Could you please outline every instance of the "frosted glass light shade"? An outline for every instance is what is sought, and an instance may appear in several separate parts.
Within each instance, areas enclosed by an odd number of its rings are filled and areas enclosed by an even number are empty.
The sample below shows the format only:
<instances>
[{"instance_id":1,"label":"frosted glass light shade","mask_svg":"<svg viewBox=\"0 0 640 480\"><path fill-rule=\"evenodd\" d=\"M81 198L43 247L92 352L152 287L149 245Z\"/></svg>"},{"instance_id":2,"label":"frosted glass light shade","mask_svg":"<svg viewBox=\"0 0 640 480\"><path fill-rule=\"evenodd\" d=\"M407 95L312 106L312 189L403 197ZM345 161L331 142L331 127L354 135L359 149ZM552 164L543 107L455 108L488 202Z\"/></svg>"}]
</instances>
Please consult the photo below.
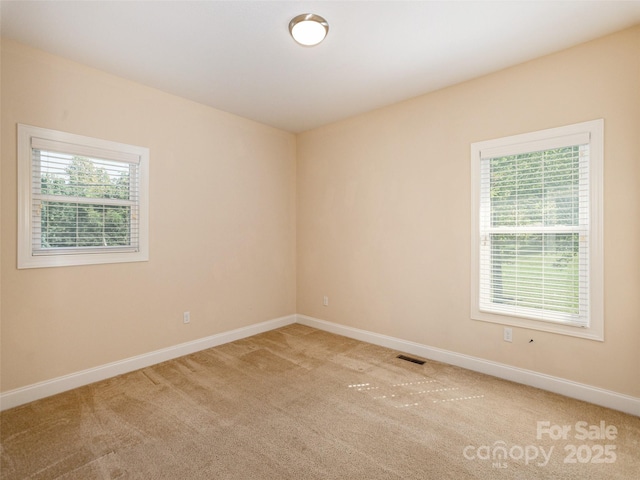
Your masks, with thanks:
<instances>
[{"instance_id":1,"label":"frosted glass light shade","mask_svg":"<svg viewBox=\"0 0 640 480\"><path fill-rule=\"evenodd\" d=\"M304 46L313 46L318 44L323 41L327 34L329 27L327 21L323 18L317 15L308 13L306 14L299 15L292 19L289 25L289 31L296 42Z\"/></svg>"}]
</instances>

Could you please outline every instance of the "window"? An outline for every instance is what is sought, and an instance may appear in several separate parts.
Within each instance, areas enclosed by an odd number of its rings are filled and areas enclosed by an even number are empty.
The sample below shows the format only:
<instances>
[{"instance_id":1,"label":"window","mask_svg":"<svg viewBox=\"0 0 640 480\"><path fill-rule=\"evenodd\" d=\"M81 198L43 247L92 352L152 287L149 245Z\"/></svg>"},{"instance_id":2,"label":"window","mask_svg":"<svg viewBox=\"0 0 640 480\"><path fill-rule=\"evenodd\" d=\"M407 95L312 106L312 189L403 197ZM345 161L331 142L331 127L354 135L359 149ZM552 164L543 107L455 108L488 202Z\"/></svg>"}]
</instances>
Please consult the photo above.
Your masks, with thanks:
<instances>
[{"instance_id":1,"label":"window","mask_svg":"<svg viewBox=\"0 0 640 480\"><path fill-rule=\"evenodd\" d=\"M148 149L51 130L18 124L18 184L19 188L18 211L18 268L29 268L141 261L148 261Z\"/></svg>"},{"instance_id":2,"label":"window","mask_svg":"<svg viewBox=\"0 0 640 480\"><path fill-rule=\"evenodd\" d=\"M599 340L603 340L602 194L603 144L603 120L597 120L563 127L472 144L473 209L472 220L472 319L511 325Z\"/></svg>"}]
</instances>

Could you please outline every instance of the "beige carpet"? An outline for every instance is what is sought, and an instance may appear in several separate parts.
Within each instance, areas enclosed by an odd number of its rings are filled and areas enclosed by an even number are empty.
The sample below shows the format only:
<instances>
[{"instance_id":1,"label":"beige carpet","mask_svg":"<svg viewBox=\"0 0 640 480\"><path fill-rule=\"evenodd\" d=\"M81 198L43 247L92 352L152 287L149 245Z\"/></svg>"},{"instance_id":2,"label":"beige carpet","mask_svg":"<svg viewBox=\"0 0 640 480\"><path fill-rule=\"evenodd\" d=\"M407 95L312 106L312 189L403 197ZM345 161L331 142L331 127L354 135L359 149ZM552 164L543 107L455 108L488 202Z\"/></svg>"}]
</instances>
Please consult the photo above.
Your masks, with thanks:
<instances>
[{"instance_id":1,"label":"beige carpet","mask_svg":"<svg viewBox=\"0 0 640 480\"><path fill-rule=\"evenodd\" d=\"M640 471L640 418L436 362L419 365L395 358L400 353L296 324L164 363L3 412L1 416L1 479L314 479L568 479L637 479ZM538 422L549 422L545 432L556 434L569 425L565 440L538 430ZM585 430L594 438L581 439Z\"/></svg>"}]
</instances>

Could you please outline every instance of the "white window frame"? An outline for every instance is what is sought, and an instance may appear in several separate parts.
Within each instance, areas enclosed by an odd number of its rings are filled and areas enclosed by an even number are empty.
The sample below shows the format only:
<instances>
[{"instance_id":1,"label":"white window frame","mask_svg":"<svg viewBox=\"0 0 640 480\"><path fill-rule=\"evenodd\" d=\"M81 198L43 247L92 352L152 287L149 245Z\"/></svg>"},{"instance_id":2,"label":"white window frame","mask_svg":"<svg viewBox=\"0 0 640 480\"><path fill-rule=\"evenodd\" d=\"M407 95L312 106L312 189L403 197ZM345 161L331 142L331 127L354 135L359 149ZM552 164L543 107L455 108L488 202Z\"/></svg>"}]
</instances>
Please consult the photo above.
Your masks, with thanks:
<instances>
[{"instance_id":1,"label":"white window frame","mask_svg":"<svg viewBox=\"0 0 640 480\"><path fill-rule=\"evenodd\" d=\"M603 169L604 147L604 121L600 119L571 125L474 143L471 144L472 202L471 302L471 319L578 337L604 342L603 273ZM482 158L490 158L500 155L504 156L556 148L566 142L567 137L586 137L589 143L589 172L588 185L589 193L588 260L589 264L588 277L588 319L586 325L573 325L569 323L551 322L529 317L512 316L481 307L480 281L481 269L481 174Z\"/></svg>"},{"instance_id":2,"label":"white window frame","mask_svg":"<svg viewBox=\"0 0 640 480\"><path fill-rule=\"evenodd\" d=\"M149 229L149 201L148 188L149 148L131 145L22 124L18 124L17 156L18 160L18 252L17 265L18 269L148 261L149 257L148 239ZM46 253L34 251L33 238L38 235L32 213L39 192L35 192L32 181L34 170L32 158L34 148L33 144L39 142L59 145L66 144L71 152L60 153L84 153L95 158L103 158L113 161L124 161L138 164L137 186L139 193L138 201L135 205L137 214L138 238L138 248L109 249L89 251L80 248L48 249Z\"/></svg>"}]
</instances>

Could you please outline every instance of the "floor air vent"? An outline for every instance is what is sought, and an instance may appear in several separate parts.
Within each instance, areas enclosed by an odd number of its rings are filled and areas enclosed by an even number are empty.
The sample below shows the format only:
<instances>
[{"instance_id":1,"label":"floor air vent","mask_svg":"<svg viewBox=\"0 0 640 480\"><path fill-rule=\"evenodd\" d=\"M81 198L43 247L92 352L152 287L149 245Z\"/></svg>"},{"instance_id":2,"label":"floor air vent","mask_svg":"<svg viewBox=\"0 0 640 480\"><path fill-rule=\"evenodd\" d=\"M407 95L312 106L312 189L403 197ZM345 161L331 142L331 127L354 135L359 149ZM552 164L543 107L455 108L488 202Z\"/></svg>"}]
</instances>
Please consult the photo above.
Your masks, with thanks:
<instances>
[{"instance_id":1,"label":"floor air vent","mask_svg":"<svg viewBox=\"0 0 640 480\"><path fill-rule=\"evenodd\" d=\"M425 365L425 361L414 358L408 356L402 355L398 355L397 358L414 363L421 365Z\"/></svg>"}]
</instances>

